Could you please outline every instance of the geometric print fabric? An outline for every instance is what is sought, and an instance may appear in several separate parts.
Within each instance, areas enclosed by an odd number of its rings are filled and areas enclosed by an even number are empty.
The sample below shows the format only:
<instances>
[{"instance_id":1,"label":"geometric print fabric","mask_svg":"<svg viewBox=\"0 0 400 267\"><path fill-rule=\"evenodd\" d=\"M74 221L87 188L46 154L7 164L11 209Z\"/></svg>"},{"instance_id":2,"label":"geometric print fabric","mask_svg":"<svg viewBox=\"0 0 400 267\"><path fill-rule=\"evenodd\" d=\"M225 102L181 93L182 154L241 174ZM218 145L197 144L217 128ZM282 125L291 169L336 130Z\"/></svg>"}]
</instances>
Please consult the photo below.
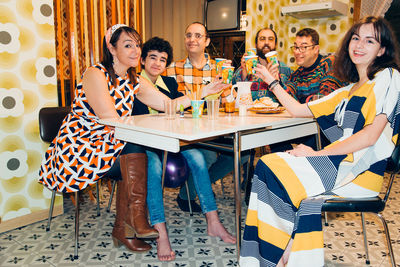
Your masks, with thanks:
<instances>
[{"instance_id":1,"label":"geometric print fabric","mask_svg":"<svg viewBox=\"0 0 400 267\"><path fill-rule=\"evenodd\" d=\"M60 192L72 192L79 191L94 183L106 173L111 167L124 146L125 142L118 140L114 138L114 132L107 126L98 123L98 119L89 105L81 83L76 87L75 96L71 111L64 120L57 136L50 145L46 153L40 169L40 179L39 181L51 189L55 189ZM133 107L134 94L138 91L138 82L135 87L129 80L125 80L118 76L116 80L116 85L112 85L110 77L106 70L100 63L94 66L103 72L107 81L110 95L114 101L114 105L118 114L122 117L130 115Z\"/></svg>"}]
</instances>

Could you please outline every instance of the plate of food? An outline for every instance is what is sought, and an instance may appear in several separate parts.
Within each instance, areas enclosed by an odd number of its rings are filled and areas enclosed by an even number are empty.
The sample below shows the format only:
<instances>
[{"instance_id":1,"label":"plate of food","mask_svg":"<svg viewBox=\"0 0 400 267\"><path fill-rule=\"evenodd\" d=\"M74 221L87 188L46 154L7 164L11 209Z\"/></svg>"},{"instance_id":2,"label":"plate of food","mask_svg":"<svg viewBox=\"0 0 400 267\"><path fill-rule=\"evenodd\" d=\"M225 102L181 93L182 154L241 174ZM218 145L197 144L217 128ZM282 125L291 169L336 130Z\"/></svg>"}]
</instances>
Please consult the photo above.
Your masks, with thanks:
<instances>
[{"instance_id":1,"label":"plate of food","mask_svg":"<svg viewBox=\"0 0 400 267\"><path fill-rule=\"evenodd\" d=\"M279 113L284 111L286 109L283 107L278 105L280 104L275 102L269 97L263 97L259 99L258 99L253 102L253 106L247 110L249 110L258 113L268 114L269 113Z\"/></svg>"},{"instance_id":2,"label":"plate of food","mask_svg":"<svg viewBox=\"0 0 400 267\"><path fill-rule=\"evenodd\" d=\"M280 106L275 108L273 107L258 108L254 108L254 107L247 109L249 110L258 113L266 114L279 113L284 111L285 109L284 107Z\"/></svg>"}]
</instances>

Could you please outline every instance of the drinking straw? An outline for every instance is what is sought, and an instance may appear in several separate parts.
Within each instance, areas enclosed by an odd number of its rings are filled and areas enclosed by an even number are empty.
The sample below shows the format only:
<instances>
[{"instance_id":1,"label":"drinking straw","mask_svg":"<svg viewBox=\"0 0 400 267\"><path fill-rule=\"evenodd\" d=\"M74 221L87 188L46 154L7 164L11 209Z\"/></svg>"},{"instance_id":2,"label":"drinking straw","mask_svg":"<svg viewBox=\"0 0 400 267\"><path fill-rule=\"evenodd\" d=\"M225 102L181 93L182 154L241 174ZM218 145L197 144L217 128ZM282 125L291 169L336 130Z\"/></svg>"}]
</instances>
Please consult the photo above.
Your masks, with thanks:
<instances>
[{"instance_id":1,"label":"drinking straw","mask_svg":"<svg viewBox=\"0 0 400 267\"><path fill-rule=\"evenodd\" d=\"M192 100L200 100L201 98L202 87L201 84L192 84L192 89L191 91L186 83L184 84L186 95Z\"/></svg>"},{"instance_id":2,"label":"drinking straw","mask_svg":"<svg viewBox=\"0 0 400 267\"><path fill-rule=\"evenodd\" d=\"M197 96L197 100L201 100L202 90L203 86L202 88L202 84L197 84L197 92L196 90Z\"/></svg>"},{"instance_id":3,"label":"drinking straw","mask_svg":"<svg viewBox=\"0 0 400 267\"><path fill-rule=\"evenodd\" d=\"M187 83L184 84L185 88L186 94L190 99L191 100L193 100L193 97L191 91L186 84Z\"/></svg>"}]
</instances>

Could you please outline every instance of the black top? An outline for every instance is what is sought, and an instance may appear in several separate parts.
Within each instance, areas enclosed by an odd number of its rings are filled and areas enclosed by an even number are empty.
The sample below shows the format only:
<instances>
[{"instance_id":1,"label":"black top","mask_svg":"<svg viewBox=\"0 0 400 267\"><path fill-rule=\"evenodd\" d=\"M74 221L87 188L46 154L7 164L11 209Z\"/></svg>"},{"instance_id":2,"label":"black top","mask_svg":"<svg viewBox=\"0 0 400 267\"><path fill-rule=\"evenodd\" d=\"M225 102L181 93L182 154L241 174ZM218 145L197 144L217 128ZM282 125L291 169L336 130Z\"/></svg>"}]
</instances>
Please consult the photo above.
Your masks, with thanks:
<instances>
[{"instance_id":1,"label":"black top","mask_svg":"<svg viewBox=\"0 0 400 267\"><path fill-rule=\"evenodd\" d=\"M160 75L163 80L165 84L170 91L170 92L167 91L163 89L158 86L157 87L160 91L161 92L170 98L174 99L184 95L176 89L178 89L178 85L175 79L176 78L164 76ZM132 113L132 115L138 115L149 114L149 112L148 107L137 98L135 96L134 103L134 107Z\"/></svg>"}]
</instances>

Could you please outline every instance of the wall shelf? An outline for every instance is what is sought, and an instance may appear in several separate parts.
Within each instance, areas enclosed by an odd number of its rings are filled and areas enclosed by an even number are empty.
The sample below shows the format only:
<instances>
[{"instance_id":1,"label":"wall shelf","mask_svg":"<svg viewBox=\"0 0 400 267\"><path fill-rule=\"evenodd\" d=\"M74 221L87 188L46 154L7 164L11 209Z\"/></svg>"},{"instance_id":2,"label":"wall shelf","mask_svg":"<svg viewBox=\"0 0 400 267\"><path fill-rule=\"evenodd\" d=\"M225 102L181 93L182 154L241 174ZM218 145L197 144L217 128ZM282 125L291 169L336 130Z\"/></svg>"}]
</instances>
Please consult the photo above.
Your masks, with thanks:
<instances>
[{"instance_id":1,"label":"wall shelf","mask_svg":"<svg viewBox=\"0 0 400 267\"><path fill-rule=\"evenodd\" d=\"M208 47L207 46L207 51L213 59L219 57L230 59L232 60L232 65L236 68L240 66L241 58L245 51L245 31L228 31L224 32L218 32L210 33L210 37L211 41Z\"/></svg>"},{"instance_id":2,"label":"wall shelf","mask_svg":"<svg viewBox=\"0 0 400 267\"><path fill-rule=\"evenodd\" d=\"M310 19L336 16L347 15L348 9L348 4L338 0L332 0L330 1L306 4L287 6L281 7L281 11L282 15L288 15L294 17L298 19Z\"/></svg>"}]
</instances>

